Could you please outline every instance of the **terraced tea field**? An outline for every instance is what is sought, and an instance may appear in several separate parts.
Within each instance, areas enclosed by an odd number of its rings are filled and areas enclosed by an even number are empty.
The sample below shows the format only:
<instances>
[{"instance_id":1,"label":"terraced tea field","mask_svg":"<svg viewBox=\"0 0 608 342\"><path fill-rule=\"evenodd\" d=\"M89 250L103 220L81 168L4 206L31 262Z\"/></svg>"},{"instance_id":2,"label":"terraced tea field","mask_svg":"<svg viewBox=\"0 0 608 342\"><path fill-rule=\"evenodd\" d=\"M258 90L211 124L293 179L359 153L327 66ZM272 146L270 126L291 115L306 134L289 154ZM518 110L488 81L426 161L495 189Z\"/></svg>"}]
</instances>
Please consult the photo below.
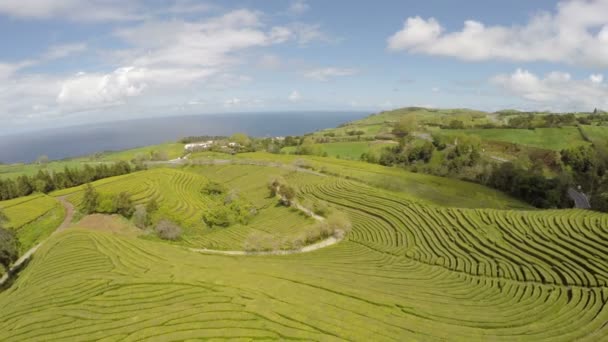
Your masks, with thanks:
<instances>
[{"instance_id":1,"label":"terraced tea field","mask_svg":"<svg viewBox=\"0 0 608 342\"><path fill-rule=\"evenodd\" d=\"M101 192L130 191L140 203L156 197L165 213L183 213L184 222L194 222L197 210L204 210L205 200L198 189L211 179L239 189L258 206L272 200L264 197L265 180L279 174L300 190L300 199L321 199L348 215L354 224L352 230L341 243L309 253L275 256L223 256L194 253L183 246L96 231L71 229L50 237L11 288L0 294L0 341L101 340L109 341L214 339L267 340L337 340L374 341L380 340L469 341L597 341L608 339L608 215L579 210L542 211L454 208L431 205L425 200L412 200L412 195L385 190L350 179L251 165L190 166L181 170L157 169L97 182L96 186ZM232 228L190 238L194 244L212 240L220 247L230 247L238 232ZM264 218L270 231L296 218L272 217L277 212L269 210ZM74 191L69 198L77 204L80 194Z\"/></svg>"},{"instance_id":2,"label":"terraced tea field","mask_svg":"<svg viewBox=\"0 0 608 342\"><path fill-rule=\"evenodd\" d=\"M290 177L288 171L267 167L239 165L227 165L223 166L203 166L191 167L184 170L168 169L156 169L94 182L95 188L102 194L116 194L124 191L129 193L136 204L144 204L155 198L160 207L158 212L154 214L157 219L164 218L169 219L180 224L184 231L180 244L192 247L231 250L241 250L248 237L255 232L261 232L285 238L297 234L298 229L313 224L314 220L295 210L277 206L277 200L268 196L267 184L272 175ZM201 191L210 180L221 182L229 189L234 189L256 207L258 212L248 225L237 224L227 228L208 228L201 219L211 203L211 199ZM54 196L66 195L75 206L79 206L82 200L82 187L58 192Z\"/></svg>"},{"instance_id":3,"label":"terraced tea field","mask_svg":"<svg viewBox=\"0 0 608 342\"><path fill-rule=\"evenodd\" d=\"M5 226L16 231L19 240L21 244L21 252L26 251L50 235L62 222L65 216L65 212L63 206L55 198L44 195L34 195L30 196L6 201L0 201L0 207L10 220Z\"/></svg>"}]
</instances>

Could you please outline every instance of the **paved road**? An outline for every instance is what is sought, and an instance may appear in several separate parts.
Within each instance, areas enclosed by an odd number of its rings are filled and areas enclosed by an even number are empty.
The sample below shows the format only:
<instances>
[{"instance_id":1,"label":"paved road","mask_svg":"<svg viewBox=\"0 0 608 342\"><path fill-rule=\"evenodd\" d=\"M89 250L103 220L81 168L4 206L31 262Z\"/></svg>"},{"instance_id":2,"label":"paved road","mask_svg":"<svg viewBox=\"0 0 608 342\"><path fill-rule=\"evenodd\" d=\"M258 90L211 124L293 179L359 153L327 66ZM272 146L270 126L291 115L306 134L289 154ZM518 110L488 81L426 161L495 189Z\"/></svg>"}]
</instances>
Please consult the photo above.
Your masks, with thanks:
<instances>
[{"instance_id":1,"label":"paved road","mask_svg":"<svg viewBox=\"0 0 608 342\"><path fill-rule=\"evenodd\" d=\"M568 194L571 199L575 202L575 208L584 209L590 209L591 207L589 200L585 194L576 190L572 188L571 188L569 189L568 190Z\"/></svg>"}]
</instances>

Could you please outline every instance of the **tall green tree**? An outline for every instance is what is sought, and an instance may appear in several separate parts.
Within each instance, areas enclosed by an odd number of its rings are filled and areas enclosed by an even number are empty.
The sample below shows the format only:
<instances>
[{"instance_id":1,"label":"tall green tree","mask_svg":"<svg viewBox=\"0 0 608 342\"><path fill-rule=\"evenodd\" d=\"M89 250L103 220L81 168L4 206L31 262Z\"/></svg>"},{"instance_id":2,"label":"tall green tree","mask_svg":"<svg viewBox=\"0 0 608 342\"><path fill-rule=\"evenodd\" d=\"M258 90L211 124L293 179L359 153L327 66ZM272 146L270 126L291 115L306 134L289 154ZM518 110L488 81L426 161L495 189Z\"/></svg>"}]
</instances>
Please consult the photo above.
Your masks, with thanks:
<instances>
[{"instance_id":1,"label":"tall green tree","mask_svg":"<svg viewBox=\"0 0 608 342\"><path fill-rule=\"evenodd\" d=\"M13 230L5 228L4 226L8 220L7 216L0 210L0 264L8 271L10 265L18 259L19 253L19 242Z\"/></svg>"}]
</instances>

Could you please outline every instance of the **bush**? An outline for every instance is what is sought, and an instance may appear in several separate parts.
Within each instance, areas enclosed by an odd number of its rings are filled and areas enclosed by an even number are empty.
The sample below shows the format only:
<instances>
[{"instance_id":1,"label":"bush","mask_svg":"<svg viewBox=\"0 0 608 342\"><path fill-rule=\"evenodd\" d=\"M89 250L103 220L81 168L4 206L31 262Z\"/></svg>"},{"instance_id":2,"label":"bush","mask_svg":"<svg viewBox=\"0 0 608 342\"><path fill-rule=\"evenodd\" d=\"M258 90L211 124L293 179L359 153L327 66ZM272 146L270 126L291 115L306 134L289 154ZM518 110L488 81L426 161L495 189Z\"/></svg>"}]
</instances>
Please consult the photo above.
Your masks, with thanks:
<instances>
[{"instance_id":1,"label":"bush","mask_svg":"<svg viewBox=\"0 0 608 342\"><path fill-rule=\"evenodd\" d=\"M94 212L97 208L99 203L99 195L95 189L93 188L91 184L86 184L84 188L84 192L83 199L81 206L81 210L86 214L90 214Z\"/></svg>"},{"instance_id":2,"label":"bush","mask_svg":"<svg viewBox=\"0 0 608 342\"><path fill-rule=\"evenodd\" d=\"M207 194L208 195L221 195L225 193L226 193L227 189L221 183L211 181L211 182L207 183L205 187L203 189L203 193Z\"/></svg>"},{"instance_id":3,"label":"bush","mask_svg":"<svg viewBox=\"0 0 608 342\"><path fill-rule=\"evenodd\" d=\"M11 264L17 260L19 255L19 249L20 245L14 231L0 227L0 264L3 265L6 270L8 270Z\"/></svg>"},{"instance_id":4,"label":"bush","mask_svg":"<svg viewBox=\"0 0 608 342\"><path fill-rule=\"evenodd\" d=\"M204 213L203 218L204 222L210 227L218 226L221 227L227 227L231 225L234 221L233 213L231 211L228 206L217 206L209 210Z\"/></svg>"},{"instance_id":5,"label":"bush","mask_svg":"<svg viewBox=\"0 0 608 342\"><path fill-rule=\"evenodd\" d=\"M156 227L156 233L161 239L174 241L180 239L182 231L180 227L175 223L168 220L161 220Z\"/></svg>"},{"instance_id":6,"label":"bush","mask_svg":"<svg viewBox=\"0 0 608 342\"><path fill-rule=\"evenodd\" d=\"M102 197L101 195L99 202L97 206L93 212L107 214L113 214L117 212L116 203L115 199L112 196L104 195ZM89 212L90 215L92 212Z\"/></svg>"},{"instance_id":7,"label":"bush","mask_svg":"<svg viewBox=\"0 0 608 342\"><path fill-rule=\"evenodd\" d=\"M147 211L145 206L141 205L137 205L135 209L133 216L133 221L136 226L141 229L142 229L146 228L149 224L150 223L150 219Z\"/></svg>"},{"instance_id":8,"label":"bush","mask_svg":"<svg viewBox=\"0 0 608 342\"><path fill-rule=\"evenodd\" d=\"M127 218L131 218L135 210L133 202L129 194L125 192L120 192L114 199L115 212Z\"/></svg>"}]
</instances>

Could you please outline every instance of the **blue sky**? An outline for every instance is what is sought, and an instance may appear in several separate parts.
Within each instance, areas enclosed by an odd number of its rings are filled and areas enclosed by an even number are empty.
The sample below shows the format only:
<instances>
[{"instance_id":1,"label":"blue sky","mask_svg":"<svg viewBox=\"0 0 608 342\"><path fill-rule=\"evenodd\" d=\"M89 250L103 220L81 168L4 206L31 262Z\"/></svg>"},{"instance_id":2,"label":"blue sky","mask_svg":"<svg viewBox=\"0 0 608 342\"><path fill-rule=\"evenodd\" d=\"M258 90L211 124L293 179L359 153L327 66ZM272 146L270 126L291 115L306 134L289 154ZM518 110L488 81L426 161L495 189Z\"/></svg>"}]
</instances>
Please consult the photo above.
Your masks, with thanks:
<instances>
[{"instance_id":1,"label":"blue sky","mask_svg":"<svg viewBox=\"0 0 608 342\"><path fill-rule=\"evenodd\" d=\"M608 0L528 1L318 1L314 0L204 1L174 0L158 1L80 0L0 0L0 39L5 47L0 50L0 134L32 129L128 118L229 112L310 110L375 111L405 106L464 107L491 111L506 108L564 111L608 108L608 89L603 78L608 64Z\"/></svg>"}]
</instances>

